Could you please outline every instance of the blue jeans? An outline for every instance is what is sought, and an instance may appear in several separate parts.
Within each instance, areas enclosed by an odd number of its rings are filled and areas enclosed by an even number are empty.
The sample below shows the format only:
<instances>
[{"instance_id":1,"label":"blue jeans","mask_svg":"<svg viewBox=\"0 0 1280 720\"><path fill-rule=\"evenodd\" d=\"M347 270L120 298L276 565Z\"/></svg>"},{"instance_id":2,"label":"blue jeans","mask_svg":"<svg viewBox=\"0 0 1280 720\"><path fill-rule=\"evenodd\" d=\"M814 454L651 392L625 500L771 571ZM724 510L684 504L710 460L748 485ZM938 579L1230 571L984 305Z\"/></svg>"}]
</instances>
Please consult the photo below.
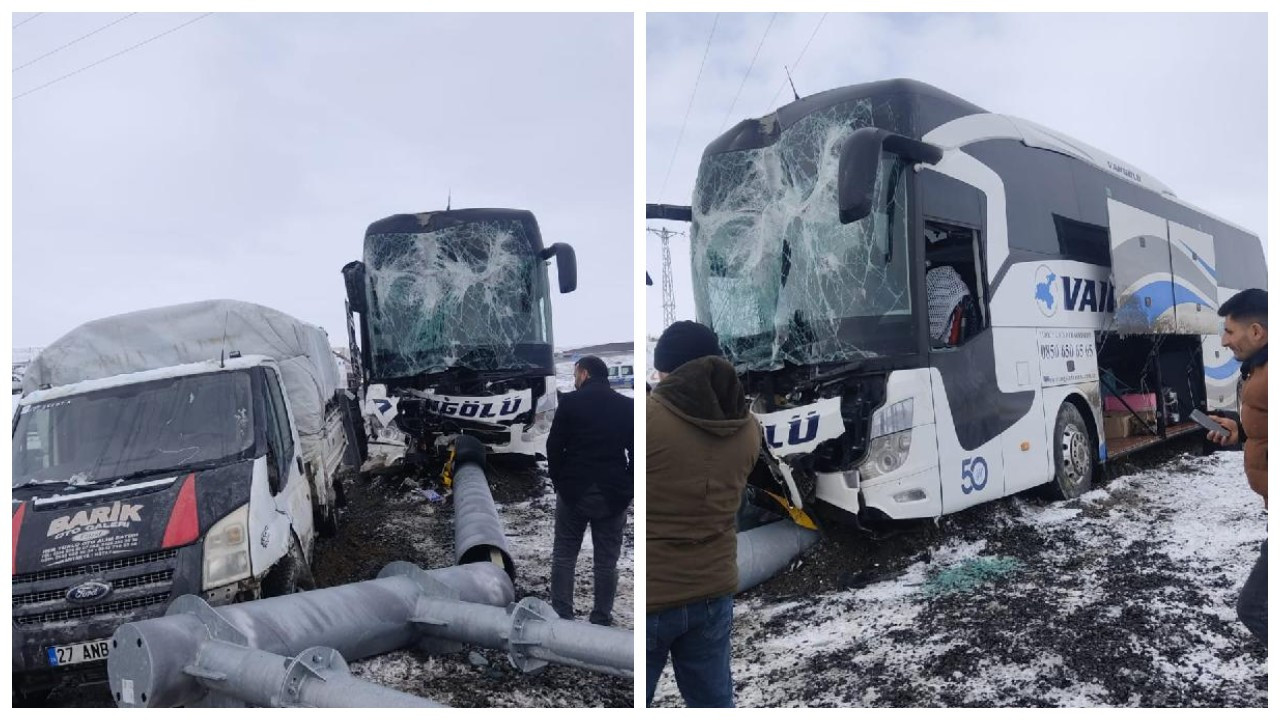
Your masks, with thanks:
<instances>
[{"instance_id":1,"label":"blue jeans","mask_svg":"<svg viewBox=\"0 0 1280 720\"><path fill-rule=\"evenodd\" d=\"M734 707L734 701L730 662L730 644L733 610L732 596L724 596L700 601L646 615L647 671L647 706L651 706L657 683L670 655L677 684L687 707Z\"/></svg>"}]
</instances>

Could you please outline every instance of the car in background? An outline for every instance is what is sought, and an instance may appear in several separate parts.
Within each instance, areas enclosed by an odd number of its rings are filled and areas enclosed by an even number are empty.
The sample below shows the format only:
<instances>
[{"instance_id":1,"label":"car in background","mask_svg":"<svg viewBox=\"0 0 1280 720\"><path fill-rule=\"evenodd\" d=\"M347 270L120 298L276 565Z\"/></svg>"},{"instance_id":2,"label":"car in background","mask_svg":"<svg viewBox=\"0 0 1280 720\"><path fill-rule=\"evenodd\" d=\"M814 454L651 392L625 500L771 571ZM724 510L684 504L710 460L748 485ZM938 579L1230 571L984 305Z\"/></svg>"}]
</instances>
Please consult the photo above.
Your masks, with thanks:
<instances>
[{"instance_id":1,"label":"car in background","mask_svg":"<svg viewBox=\"0 0 1280 720\"><path fill-rule=\"evenodd\" d=\"M608 367L608 380L611 387L628 388L634 388L634 374L632 365L612 365Z\"/></svg>"}]
</instances>

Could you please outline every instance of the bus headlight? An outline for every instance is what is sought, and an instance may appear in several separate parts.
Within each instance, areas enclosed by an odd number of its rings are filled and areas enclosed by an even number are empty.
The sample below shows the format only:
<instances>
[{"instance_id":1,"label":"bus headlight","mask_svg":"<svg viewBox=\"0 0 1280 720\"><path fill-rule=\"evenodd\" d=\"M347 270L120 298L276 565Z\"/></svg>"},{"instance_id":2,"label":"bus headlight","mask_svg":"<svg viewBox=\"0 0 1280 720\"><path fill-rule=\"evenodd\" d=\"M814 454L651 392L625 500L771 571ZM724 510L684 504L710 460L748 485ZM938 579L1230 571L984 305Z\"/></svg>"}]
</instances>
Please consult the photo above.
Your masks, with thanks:
<instances>
[{"instance_id":1,"label":"bus headlight","mask_svg":"<svg viewBox=\"0 0 1280 720\"><path fill-rule=\"evenodd\" d=\"M530 429L531 433L535 435L541 435L549 433L554 416L554 407L552 410L535 413L534 422Z\"/></svg>"},{"instance_id":2,"label":"bus headlight","mask_svg":"<svg viewBox=\"0 0 1280 720\"><path fill-rule=\"evenodd\" d=\"M247 532L248 508L247 503L215 523L206 536L204 544L203 579L203 589L207 590L241 580L247 579L251 575Z\"/></svg>"},{"instance_id":3,"label":"bus headlight","mask_svg":"<svg viewBox=\"0 0 1280 720\"><path fill-rule=\"evenodd\" d=\"M873 439L910 429L913 424L913 399L909 398L880 408L872 414L870 437Z\"/></svg>"},{"instance_id":4,"label":"bus headlight","mask_svg":"<svg viewBox=\"0 0 1280 720\"><path fill-rule=\"evenodd\" d=\"M898 469L904 464L909 454L911 442L911 429L901 431L875 438L871 442L867 457L864 463L860 466L861 476L864 481L883 475Z\"/></svg>"}]
</instances>

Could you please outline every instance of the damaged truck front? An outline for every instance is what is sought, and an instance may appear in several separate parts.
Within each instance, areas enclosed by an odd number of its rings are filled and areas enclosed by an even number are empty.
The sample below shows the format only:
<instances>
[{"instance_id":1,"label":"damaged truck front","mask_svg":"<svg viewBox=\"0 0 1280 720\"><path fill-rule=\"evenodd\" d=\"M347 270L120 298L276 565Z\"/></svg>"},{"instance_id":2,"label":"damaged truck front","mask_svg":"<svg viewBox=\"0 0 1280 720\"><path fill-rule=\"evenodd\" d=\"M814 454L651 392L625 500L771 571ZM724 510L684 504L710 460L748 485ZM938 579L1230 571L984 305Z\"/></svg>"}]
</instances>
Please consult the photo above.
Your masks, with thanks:
<instances>
[{"instance_id":1,"label":"damaged truck front","mask_svg":"<svg viewBox=\"0 0 1280 720\"><path fill-rule=\"evenodd\" d=\"M464 209L391 216L370 225L364 238L364 259L343 267L348 297L348 315L359 313L360 361L364 377L366 413L374 418L374 428L404 438L408 462L435 459L450 437L463 433L481 439L492 452L536 457L545 453L546 436L556 404L551 302L546 262L555 257L561 294L576 288L576 263L573 248L560 242L544 248L536 219L529 211L506 209Z\"/></svg>"},{"instance_id":2,"label":"damaged truck front","mask_svg":"<svg viewBox=\"0 0 1280 720\"><path fill-rule=\"evenodd\" d=\"M47 347L30 366L13 423L13 666L15 689L28 690L104 675L110 635L122 624L163 614L171 598L196 593L214 605L288 592L307 583L316 532L335 529L343 475L358 461L348 441L352 432L347 403L338 390L338 375L324 331L267 308L235 301L210 301L137 312L86 323Z\"/></svg>"}]
</instances>

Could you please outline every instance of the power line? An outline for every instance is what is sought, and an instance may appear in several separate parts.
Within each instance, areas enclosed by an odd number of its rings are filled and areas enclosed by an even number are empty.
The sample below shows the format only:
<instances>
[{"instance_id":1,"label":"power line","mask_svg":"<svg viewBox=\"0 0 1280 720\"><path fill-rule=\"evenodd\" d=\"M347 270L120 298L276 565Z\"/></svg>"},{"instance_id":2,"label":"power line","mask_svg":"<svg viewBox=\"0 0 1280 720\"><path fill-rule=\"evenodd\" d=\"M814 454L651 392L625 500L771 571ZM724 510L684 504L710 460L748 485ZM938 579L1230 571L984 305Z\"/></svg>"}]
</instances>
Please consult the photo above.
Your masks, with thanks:
<instances>
[{"instance_id":1,"label":"power line","mask_svg":"<svg viewBox=\"0 0 1280 720\"><path fill-rule=\"evenodd\" d=\"M776 18L777 13L773 13L765 30L759 42L738 89L730 105L720 130L722 132L728 124L732 115L732 112L748 79L764 43Z\"/></svg>"},{"instance_id":2,"label":"power line","mask_svg":"<svg viewBox=\"0 0 1280 720\"><path fill-rule=\"evenodd\" d=\"M36 87L14 96L12 101L31 94L87 70L121 56L172 33L176 32L207 17L214 13L206 13L195 18L120 51Z\"/></svg>"},{"instance_id":3,"label":"power line","mask_svg":"<svg viewBox=\"0 0 1280 720\"><path fill-rule=\"evenodd\" d=\"M713 24L709 33L704 53L686 111L678 136L657 200L661 201L664 195L666 186L680 146L700 81L701 77L718 22L719 14L718 12L713 19Z\"/></svg>"},{"instance_id":4,"label":"power line","mask_svg":"<svg viewBox=\"0 0 1280 720\"><path fill-rule=\"evenodd\" d=\"M816 25L804 47L794 63L792 63L791 68L796 69L804 56L810 44L825 20L827 13L823 13L820 19ZM783 80L765 112L776 110L776 102L779 96L788 83L788 79Z\"/></svg>"},{"instance_id":5,"label":"power line","mask_svg":"<svg viewBox=\"0 0 1280 720\"><path fill-rule=\"evenodd\" d=\"M38 57L20 66L14 68L12 72L16 72L73 45L123 21L137 14L138 13L129 13L115 20L73 40Z\"/></svg>"},{"instance_id":6,"label":"power line","mask_svg":"<svg viewBox=\"0 0 1280 720\"><path fill-rule=\"evenodd\" d=\"M29 22L44 14L43 12L38 12L40 13L35 13L12 26L13 29L16 29Z\"/></svg>"}]
</instances>

